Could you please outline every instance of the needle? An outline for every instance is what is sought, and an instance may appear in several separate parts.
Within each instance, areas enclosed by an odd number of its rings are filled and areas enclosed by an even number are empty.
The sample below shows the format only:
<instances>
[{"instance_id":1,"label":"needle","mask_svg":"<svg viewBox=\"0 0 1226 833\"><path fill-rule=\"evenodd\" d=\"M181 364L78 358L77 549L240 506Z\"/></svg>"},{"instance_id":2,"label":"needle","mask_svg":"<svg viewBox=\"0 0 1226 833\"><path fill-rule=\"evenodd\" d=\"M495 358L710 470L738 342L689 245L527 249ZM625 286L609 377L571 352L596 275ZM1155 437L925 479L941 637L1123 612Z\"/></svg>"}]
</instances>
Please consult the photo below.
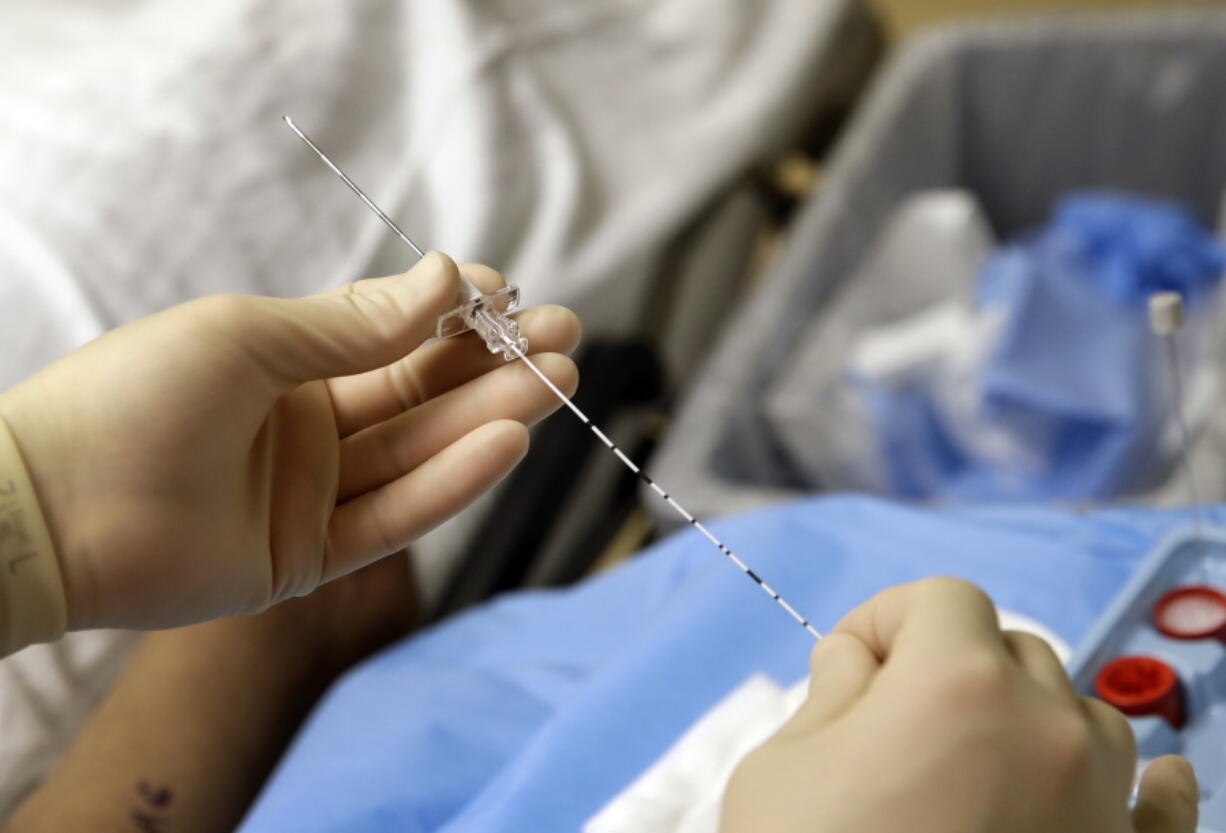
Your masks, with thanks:
<instances>
[{"instance_id":1,"label":"needle","mask_svg":"<svg viewBox=\"0 0 1226 833\"><path fill-rule=\"evenodd\" d=\"M1182 298L1177 292L1166 291L1153 294L1149 300L1149 307L1151 330L1162 339L1172 386L1173 411L1180 433L1180 451L1185 479L1192 506L1193 523L1198 541L1204 541L1204 529L1199 491L1192 460L1191 445L1191 433L1184 407L1184 386L1175 335L1182 327L1185 319Z\"/></svg>"},{"instance_id":2,"label":"needle","mask_svg":"<svg viewBox=\"0 0 1226 833\"><path fill-rule=\"evenodd\" d=\"M524 351L523 342L505 329L499 329L499 313L491 312L492 304L476 312L476 328L487 340L498 339L498 350L505 351L522 361L573 414L631 471L663 499L666 503L750 578L814 638L821 639L821 633L704 525L636 464L562 391L531 361ZM387 216L287 115L282 117L289 127L389 228L421 258L425 254L392 219Z\"/></svg>"}]
</instances>

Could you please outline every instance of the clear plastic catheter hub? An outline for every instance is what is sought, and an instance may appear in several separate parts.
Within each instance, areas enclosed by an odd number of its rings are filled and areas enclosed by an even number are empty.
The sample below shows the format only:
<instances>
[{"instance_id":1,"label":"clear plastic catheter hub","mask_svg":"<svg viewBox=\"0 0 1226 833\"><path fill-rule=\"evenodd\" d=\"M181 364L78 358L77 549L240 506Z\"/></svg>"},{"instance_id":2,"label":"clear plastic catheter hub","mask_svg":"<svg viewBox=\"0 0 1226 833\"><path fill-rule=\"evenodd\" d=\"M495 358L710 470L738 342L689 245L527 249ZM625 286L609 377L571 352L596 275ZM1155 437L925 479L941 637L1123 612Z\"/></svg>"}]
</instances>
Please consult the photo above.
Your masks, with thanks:
<instances>
[{"instance_id":1,"label":"clear plastic catheter hub","mask_svg":"<svg viewBox=\"0 0 1226 833\"><path fill-rule=\"evenodd\" d=\"M439 339L455 336L471 330L478 333L491 353L501 353L508 362L527 352L527 340L520 335L518 323L506 314L518 308L519 298L518 286L509 285L489 294L482 293L465 278L461 277L463 291L469 296L464 303L441 316L438 320L436 334Z\"/></svg>"}]
</instances>

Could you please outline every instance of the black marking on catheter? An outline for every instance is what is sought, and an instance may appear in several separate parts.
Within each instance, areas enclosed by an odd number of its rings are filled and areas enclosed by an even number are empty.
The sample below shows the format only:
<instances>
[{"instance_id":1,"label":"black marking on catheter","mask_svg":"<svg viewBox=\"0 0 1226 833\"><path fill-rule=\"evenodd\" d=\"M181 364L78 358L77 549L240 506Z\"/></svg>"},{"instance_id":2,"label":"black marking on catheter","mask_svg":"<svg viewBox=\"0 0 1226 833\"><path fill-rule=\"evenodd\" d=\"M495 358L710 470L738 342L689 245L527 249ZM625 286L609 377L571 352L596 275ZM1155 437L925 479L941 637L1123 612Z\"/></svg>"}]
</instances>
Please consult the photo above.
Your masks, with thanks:
<instances>
[{"instance_id":1,"label":"black marking on catheter","mask_svg":"<svg viewBox=\"0 0 1226 833\"><path fill-rule=\"evenodd\" d=\"M660 487L656 483L642 468L635 466L635 474L645 483L656 491L666 501L672 502L668 493ZM775 602L783 602L779 594L767 586L763 580L751 569L746 567L741 570L769 594ZM721 552L731 559L735 558L733 552L724 544L716 539L716 546ZM690 516L687 518L688 524L696 529L703 529L697 518ZM796 616L797 621L807 630L811 627L809 620ZM610 449L619 450L616 445L610 441L604 442ZM587 425L591 426L591 421L584 416L583 420Z\"/></svg>"},{"instance_id":2,"label":"black marking on catheter","mask_svg":"<svg viewBox=\"0 0 1226 833\"><path fill-rule=\"evenodd\" d=\"M517 342L502 334L506 353L513 353L528 365L532 370L586 426L636 474L650 487L659 494L692 526L698 530L743 571L749 576L797 621L817 638L821 637L802 616L768 586L692 515L659 486L635 463L626 455L563 393L531 361ZM289 116L285 115L282 120L347 186L394 233L420 257L425 257L424 251L406 235L402 229L389 217L308 137L297 127Z\"/></svg>"}]
</instances>

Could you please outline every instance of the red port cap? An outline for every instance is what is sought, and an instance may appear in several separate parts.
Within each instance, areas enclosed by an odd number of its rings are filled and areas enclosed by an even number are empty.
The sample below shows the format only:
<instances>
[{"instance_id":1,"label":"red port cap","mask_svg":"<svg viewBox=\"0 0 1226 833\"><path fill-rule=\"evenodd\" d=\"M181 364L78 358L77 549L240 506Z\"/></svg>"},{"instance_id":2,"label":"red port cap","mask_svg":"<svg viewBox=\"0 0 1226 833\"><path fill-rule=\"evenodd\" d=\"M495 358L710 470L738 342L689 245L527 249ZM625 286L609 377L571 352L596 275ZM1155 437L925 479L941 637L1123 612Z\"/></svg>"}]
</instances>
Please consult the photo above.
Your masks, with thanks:
<instances>
[{"instance_id":1,"label":"red port cap","mask_svg":"<svg viewBox=\"0 0 1226 833\"><path fill-rule=\"evenodd\" d=\"M1095 679L1095 688L1099 697L1128 716L1161 716L1176 729L1182 728L1184 721L1183 706L1178 677L1170 666L1158 659L1145 656L1125 656L1114 659L1101 669Z\"/></svg>"},{"instance_id":2,"label":"red port cap","mask_svg":"<svg viewBox=\"0 0 1226 833\"><path fill-rule=\"evenodd\" d=\"M1216 638L1226 641L1226 594L1212 587L1200 585L1187 585L1171 589L1160 598L1153 608L1153 621L1156 628L1165 636L1176 639L1189 640Z\"/></svg>"}]
</instances>

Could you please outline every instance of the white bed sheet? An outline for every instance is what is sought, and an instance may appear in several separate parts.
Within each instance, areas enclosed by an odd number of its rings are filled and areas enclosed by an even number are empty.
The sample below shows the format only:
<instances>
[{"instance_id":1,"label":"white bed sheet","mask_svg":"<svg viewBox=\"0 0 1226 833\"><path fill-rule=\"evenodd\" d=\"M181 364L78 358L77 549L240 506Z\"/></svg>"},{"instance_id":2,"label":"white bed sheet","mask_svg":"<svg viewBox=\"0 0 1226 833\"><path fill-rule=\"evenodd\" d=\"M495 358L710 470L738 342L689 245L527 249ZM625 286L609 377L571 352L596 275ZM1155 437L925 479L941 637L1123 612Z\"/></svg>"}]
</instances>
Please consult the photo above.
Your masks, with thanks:
<instances>
[{"instance_id":1,"label":"white bed sheet","mask_svg":"<svg viewBox=\"0 0 1226 833\"><path fill-rule=\"evenodd\" d=\"M106 329L196 296L224 290L294 296L409 266L411 259L279 122L289 112L423 245L503 267L530 303L567 302L582 314L590 332L625 333L635 329L652 290L649 278L664 246L703 204L769 149L790 138L847 0L452 0L294 0L42 0L0 6L0 329L0 386L6 387ZM35 647L0 664L0 816L43 775L117 671L132 638L84 633L58 646ZM446 531L418 548L427 568L450 548Z\"/></svg>"}]
</instances>

